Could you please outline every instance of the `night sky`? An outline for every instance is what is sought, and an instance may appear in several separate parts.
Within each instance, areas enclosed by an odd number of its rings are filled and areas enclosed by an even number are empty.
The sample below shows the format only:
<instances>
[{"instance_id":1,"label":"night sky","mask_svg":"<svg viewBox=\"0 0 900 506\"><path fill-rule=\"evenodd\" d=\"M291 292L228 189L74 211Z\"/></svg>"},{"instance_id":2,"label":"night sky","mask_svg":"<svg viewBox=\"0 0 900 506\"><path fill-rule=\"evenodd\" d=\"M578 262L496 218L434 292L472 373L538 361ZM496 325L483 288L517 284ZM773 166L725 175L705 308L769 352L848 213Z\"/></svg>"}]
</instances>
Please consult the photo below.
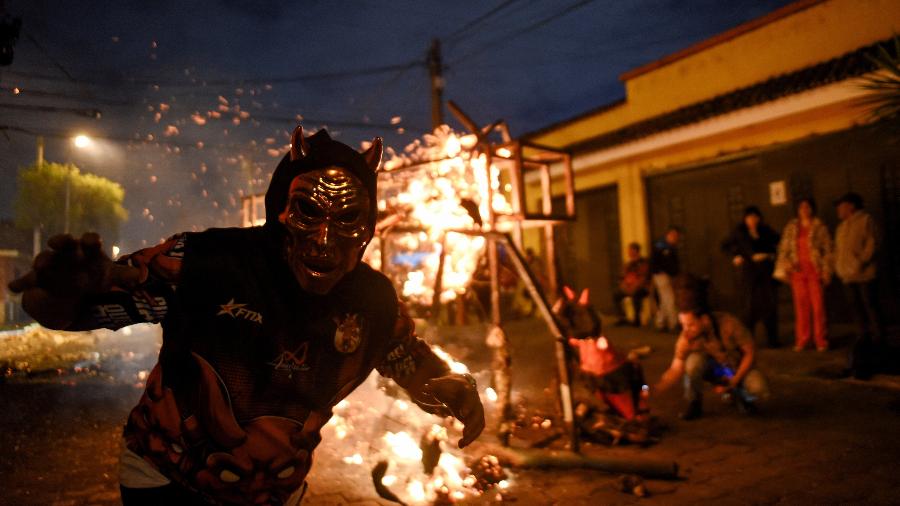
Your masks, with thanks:
<instances>
[{"instance_id":1,"label":"night sky","mask_svg":"<svg viewBox=\"0 0 900 506\"><path fill-rule=\"evenodd\" d=\"M788 4L787 0L649 0L437 2L433 1L284 2L239 0L199 1L96 1L6 0L5 12L24 20L12 66L0 67L0 104L25 105L33 109L0 108L0 127L11 127L0 139L0 220L12 219L16 171L35 160L35 134L45 135L48 161L74 161L84 170L110 178L124 185L130 218L122 228L119 243L126 252L179 231L239 224L241 194L264 192L268 177L287 145L299 114L306 130L327 126L334 137L355 146L377 134L398 150L430 129L429 77L424 58L433 37L441 38L446 81L445 98L454 100L481 124L505 118L515 137L623 97L620 74ZM77 133L94 135L98 141L89 153L74 149L65 139ZM92 109L102 112L100 120L87 117Z\"/></svg>"}]
</instances>

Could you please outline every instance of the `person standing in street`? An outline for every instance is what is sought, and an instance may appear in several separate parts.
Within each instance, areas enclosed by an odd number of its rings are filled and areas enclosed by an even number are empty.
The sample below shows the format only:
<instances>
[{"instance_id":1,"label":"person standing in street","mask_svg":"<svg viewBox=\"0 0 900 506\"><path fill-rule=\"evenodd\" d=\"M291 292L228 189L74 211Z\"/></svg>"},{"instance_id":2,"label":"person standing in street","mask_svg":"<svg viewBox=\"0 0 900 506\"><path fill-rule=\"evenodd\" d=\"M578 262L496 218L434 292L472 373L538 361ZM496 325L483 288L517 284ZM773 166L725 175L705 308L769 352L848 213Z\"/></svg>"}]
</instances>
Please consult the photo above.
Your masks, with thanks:
<instances>
[{"instance_id":1,"label":"person standing in street","mask_svg":"<svg viewBox=\"0 0 900 506\"><path fill-rule=\"evenodd\" d=\"M679 274L680 270L677 248L681 233L678 227L670 226L663 238L654 244L651 257L650 268L653 282L659 301L656 317L656 328L673 332L676 328L678 321L675 306L675 300L672 280Z\"/></svg>"},{"instance_id":2,"label":"person standing in street","mask_svg":"<svg viewBox=\"0 0 900 506\"><path fill-rule=\"evenodd\" d=\"M633 319L626 322L627 318L623 318L623 322L628 323L636 327L640 326L642 304L649 292L651 286L649 261L640 255L640 243L635 242L628 245L628 261L624 264L619 280L618 288L614 294L617 309L621 309L623 300L629 297L633 310Z\"/></svg>"},{"instance_id":3,"label":"person standing in street","mask_svg":"<svg viewBox=\"0 0 900 506\"><path fill-rule=\"evenodd\" d=\"M846 301L850 307L858 328L858 338L851 354L851 368L856 376L867 376L857 366L864 349L869 350L871 356L872 346L882 346L884 337L877 297L877 272L875 259L877 246L876 237L877 231L873 218L865 211L862 196L853 192L848 192L836 201L837 214L841 221L835 233L835 271L843 284Z\"/></svg>"},{"instance_id":4,"label":"person standing in street","mask_svg":"<svg viewBox=\"0 0 900 506\"><path fill-rule=\"evenodd\" d=\"M828 349L826 316L824 300L824 287L830 283L833 271L833 246L831 236L826 226L816 215L816 204L812 198L801 198L796 201L796 216L785 226L779 245L774 277L789 284L792 288L795 322L795 351L801 351L807 347L811 339L815 341L816 349L821 352Z\"/></svg>"},{"instance_id":5,"label":"person standing in street","mask_svg":"<svg viewBox=\"0 0 900 506\"><path fill-rule=\"evenodd\" d=\"M779 346L777 327L777 298L776 285L773 279L774 263L779 237L777 233L764 222L761 211L755 206L748 206L744 211L742 221L722 244L723 251L731 257L733 266L739 271L739 281L743 298L743 319L746 326L752 333L757 322L762 322L766 331L767 342L771 349Z\"/></svg>"}]
</instances>

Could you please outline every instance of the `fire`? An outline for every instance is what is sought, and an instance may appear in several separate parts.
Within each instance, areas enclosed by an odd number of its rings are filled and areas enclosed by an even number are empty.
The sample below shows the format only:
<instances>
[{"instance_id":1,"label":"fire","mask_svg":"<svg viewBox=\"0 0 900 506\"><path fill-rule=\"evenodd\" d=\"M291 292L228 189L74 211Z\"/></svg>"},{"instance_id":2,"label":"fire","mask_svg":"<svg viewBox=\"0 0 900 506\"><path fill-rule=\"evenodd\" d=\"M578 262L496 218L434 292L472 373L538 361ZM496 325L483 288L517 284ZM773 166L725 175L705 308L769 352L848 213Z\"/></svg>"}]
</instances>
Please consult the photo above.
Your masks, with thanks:
<instances>
[{"instance_id":1,"label":"fire","mask_svg":"<svg viewBox=\"0 0 900 506\"><path fill-rule=\"evenodd\" d=\"M422 456L422 452L417 442L405 430L397 433L388 432L383 438L396 456L402 459L416 461L421 460Z\"/></svg>"},{"instance_id":2,"label":"fire","mask_svg":"<svg viewBox=\"0 0 900 506\"><path fill-rule=\"evenodd\" d=\"M454 420L430 415L405 400L392 397L379 387L378 375L374 374L348 397L334 406L334 413L323 429L323 445L332 445L336 454L336 463L354 468L372 469L382 461L388 463L380 480L382 484L408 504L444 504L448 501L459 501L481 495L485 490L482 485L475 486L478 480L464 459L463 452L456 447L455 442L461 436L462 426ZM440 348L432 348L455 371L469 371L468 367ZM429 460L434 468L429 471L423 464Z\"/></svg>"},{"instance_id":3,"label":"fire","mask_svg":"<svg viewBox=\"0 0 900 506\"><path fill-rule=\"evenodd\" d=\"M426 494L425 489L421 481L417 480L412 480L407 488L407 492L414 501L419 502L424 502L427 498Z\"/></svg>"},{"instance_id":4,"label":"fire","mask_svg":"<svg viewBox=\"0 0 900 506\"><path fill-rule=\"evenodd\" d=\"M447 363L453 373L462 374L469 373L469 369L464 363L456 361L455 359L440 347L436 345L432 345L431 348L434 353L445 362Z\"/></svg>"},{"instance_id":5,"label":"fire","mask_svg":"<svg viewBox=\"0 0 900 506\"><path fill-rule=\"evenodd\" d=\"M353 455L348 457L344 457L343 461L348 464L360 465L363 464L363 459L361 455L362 454L357 453Z\"/></svg>"},{"instance_id":6,"label":"fire","mask_svg":"<svg viewBox=\"0 0 900 506\"><path fill-rule=\"evenodd\" d=\"M492 164L488 167L487 156L476 149L477 138L473 135L460 136L445 125L411 144L400 154L388 151L389 156L379 182L378 208L381 213L400 218L395 225L399 231L384 235L378 245L369 248L366 260L371 264L379 264L384 272L394 278L406 299L419 304L431 305L442 252L445 256L439 297L442 302L453 300L466 291L486 244L484 237L463 234L458 231L477 231L490 222L490 212L511 213L511 207L505 195L508 185L501 185L499 168ZM389 260L382 265L379 252L383 252Z\"/></svg>"}]
</instances>

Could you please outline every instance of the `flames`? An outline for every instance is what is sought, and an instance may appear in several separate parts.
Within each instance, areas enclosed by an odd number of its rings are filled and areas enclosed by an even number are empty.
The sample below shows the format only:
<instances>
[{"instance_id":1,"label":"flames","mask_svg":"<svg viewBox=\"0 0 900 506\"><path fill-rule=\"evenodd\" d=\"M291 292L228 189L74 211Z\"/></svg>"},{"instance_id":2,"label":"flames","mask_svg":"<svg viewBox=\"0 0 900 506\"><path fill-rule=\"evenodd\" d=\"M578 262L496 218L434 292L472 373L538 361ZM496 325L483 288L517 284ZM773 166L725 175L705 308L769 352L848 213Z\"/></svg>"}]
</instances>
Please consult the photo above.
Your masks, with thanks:
<instances>
[{"instance_id":1,"label":"flames","mask_svg":"<svg viewBox=\"0 0 900 506\"><path fill-rule=\"evenodd\" d=\"M323 445L335 447L344 465L371 469L379 462L387 462L387 469L379 481L408 504L450 503L482 494L485 490L478 486L478 480L455 443L461 435L462 425L457 421L428 414L406 400L392 397L379 387L377 375L373 375L348 397L335 406L333 415L323 430ZM455 371L468 371L466 365L458 361L437 346L431 348ZM509 479L496 485L499 492L509 487ZM424 463L430 460L433 467L432 472L426 472ZM490 388L481 393L490 400Z\"/></svg>"},{"instance_id":2,"label":"flames","mask_svg":"<svg viewBox=\"0 0 900 506\"><path fill-rule=\"evenodd\" d=\"M459 135L445 125L409 145L401 154L388 149L388 158L379 180L378 206L383 222L391 222L379 241L368 250L367 261L393 278L408 301L425 305L432 304L442 250L445 256L441 279L440 301L446 302L456 298L465 291L475 271L486 244L485 238L455 232L478 230L490 221L490 205L496 213L511 213L511 207L506 196L508 185L501 185L501 170L495 165L488 166L488 157L477 149L476 135ZM382 265L382 254L386 265Z\"/></svg>"}]
</instances>

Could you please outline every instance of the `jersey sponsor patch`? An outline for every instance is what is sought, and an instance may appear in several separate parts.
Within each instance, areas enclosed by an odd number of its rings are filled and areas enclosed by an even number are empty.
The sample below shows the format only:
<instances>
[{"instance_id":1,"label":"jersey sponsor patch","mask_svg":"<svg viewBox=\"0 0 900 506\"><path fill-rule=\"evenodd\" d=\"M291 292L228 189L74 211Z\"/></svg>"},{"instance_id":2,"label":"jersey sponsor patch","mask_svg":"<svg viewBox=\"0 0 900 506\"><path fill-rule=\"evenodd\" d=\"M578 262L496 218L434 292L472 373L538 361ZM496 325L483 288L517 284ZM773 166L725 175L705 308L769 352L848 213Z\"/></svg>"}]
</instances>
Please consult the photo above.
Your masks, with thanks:
<instances>
[{"instance_id":1,"label":"jersey sponsor patch","mask_svg":"<svg viewBox=\"0 0 900 506\"><path fill-rule=\"evenodd\" d=\"M262 319L262 315L258 312L246 308L247 304L243 303L235 303L235 299L232 297L228 302L219 306L220 310L217 314L217 316L228 315L235 319L241 319L261 324L263 323Z\"/></svg>"},{"instance_id":2,"label":"jersey sponsor patch","mask_svg":"<svg viewBox=\"0 0 900 506\"><path fill-rule=\"evenodd\" d=\"M309 342L305 342L296 349L292 351L283 351L272 361L268 363L277 371L287 371L292 374L295 371L305 371L310 369L310 365L306 364L309 346Z\"/></svg>"},{"instance_id":3,"label":"jersey sponsor patch","mask_svg":"<svg viewBox=\"0 0 900 506\"><path fill-rule=\"evenodd\" d=\"M358 349L362 339L362 330L361 317L357 314L346 314L343 319L337 318L333 319L337 325L337 327L334 338L334 343L336 350L347 355L354 352Z\"/></svg>"}]
</instances>

